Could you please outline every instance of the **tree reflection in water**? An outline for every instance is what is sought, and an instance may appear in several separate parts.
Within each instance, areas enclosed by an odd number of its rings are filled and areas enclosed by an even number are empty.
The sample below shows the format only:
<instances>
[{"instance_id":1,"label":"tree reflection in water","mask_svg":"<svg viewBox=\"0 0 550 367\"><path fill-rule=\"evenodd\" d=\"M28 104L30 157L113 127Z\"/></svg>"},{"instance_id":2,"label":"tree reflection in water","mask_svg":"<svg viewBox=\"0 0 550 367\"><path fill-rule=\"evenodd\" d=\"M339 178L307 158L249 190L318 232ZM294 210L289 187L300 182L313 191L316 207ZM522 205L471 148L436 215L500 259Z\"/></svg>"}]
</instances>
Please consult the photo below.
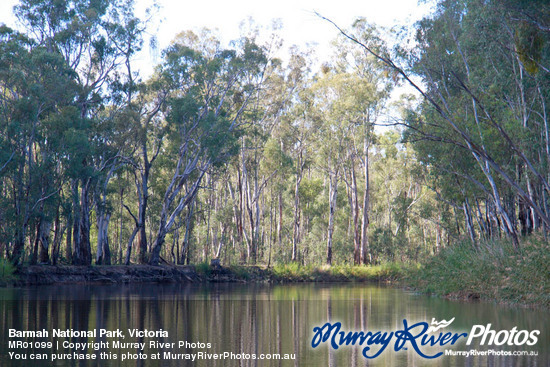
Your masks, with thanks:
<instances>
[{"instance_id":1,"label":"tree reflection in water","mask_svg":"<svg viewBox=\"0 0 550 367\"><path fill-rule=\"evenodd\" d=\"M90 330L94 329L123 330L126 335L124 342L146 342L144 351L134 349L86 350L99 359L101 351L116 354L119 359L88 361L61 360L55 366L268 366L379 366L422 365L426 362L411 350L394 353L392 344L377 358L370 360L363 357L361 347L343 346L336 351L324 344L315 349L311 348L313 327L340 320L343 330L384 331L401 329L404 317L411 322L457 318L452 325L453 331L469 332L472 325L492 323L492 330L517 328L529 330L538 329L542 332L536 347L519 349L539 351L539 357L441 357L430 364L434 366L540 366L549 364L550 324L547 311L506 308L487 303L462 303L412 294L398 289L359 284L252 285L172 285L142 284L138 285L77 285L0 289L0 329L6 331L0 335L0 366L29 366L29 361L9 360L7 329L26 330L50 330L50 336L47 340L63 342L63 338L53 339L51 329ZM248 359L197 360L152 360L152 355L159 353L161 359L165 350L176 354L202 352L206 353L261 354L296 354L297 360L256 360ZM133 329L168 330L168 338L153 339L145 337L132 339L126 330ZM129 352L134 354L142 352L150 357L146 360L120 361L121 355ZM151 339L162 343L176 342L175 349L152 349L148 344ZM177 341L211 343L211 348L177 347ZM88 342L113 341L98 334L95 339L83 337L68 339L72 342ZM52 354L52 350L40 349L15 352ZM49 361L33 361L32 367L51 366ZM461 342L454 349L468 350L473 348ZM57 353L72 352L61 349Z\"/></svg>"}]
</instances>

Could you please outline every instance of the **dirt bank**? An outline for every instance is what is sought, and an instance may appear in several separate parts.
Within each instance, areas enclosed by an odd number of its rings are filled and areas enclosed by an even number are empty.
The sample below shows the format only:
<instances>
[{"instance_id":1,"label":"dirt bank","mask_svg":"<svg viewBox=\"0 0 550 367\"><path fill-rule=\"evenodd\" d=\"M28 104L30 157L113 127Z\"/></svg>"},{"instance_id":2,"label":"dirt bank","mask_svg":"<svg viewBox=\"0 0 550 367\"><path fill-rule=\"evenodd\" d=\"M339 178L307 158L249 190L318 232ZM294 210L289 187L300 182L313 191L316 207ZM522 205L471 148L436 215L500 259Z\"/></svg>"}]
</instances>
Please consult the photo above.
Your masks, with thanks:
<instances>
[{"instance_id":1,"label":"dirt bank","mask_svg":"<svg viewBox=\"0 0 550 367\"><path fill-rule=\"evenodd\" d=\"M397 279L395 272L381 267L343 267L325 268L282 266L267 268L260 266L236 266L226 267L218 265L210 265L200 264L196 266L179 266L167 265L153 266L147 265L83 266L60 265L58 266L44 265L25 266L18 269L8 282L0 285L12 285L16 286L77 283L103 283L107 284L128 283L143 283L150 282L159 283L240 282L264 282L281 283L304 282L392 282Z\"/></svg>"},{"instance_id":2,"label":"dirt bank","mask_svg":"<svg viewBox=\"0 0 550 367\"><path fill-rule=\"evenodd\" d=\"M167 282L199 282L207 280L197 273L194 267L190 266L160 266L140 265L118 266L60 266L37 265L19 268L15 273L16 277L12 284L16 286L32 285L79 283L120 283Z\"/></svg>"}]
</instances>

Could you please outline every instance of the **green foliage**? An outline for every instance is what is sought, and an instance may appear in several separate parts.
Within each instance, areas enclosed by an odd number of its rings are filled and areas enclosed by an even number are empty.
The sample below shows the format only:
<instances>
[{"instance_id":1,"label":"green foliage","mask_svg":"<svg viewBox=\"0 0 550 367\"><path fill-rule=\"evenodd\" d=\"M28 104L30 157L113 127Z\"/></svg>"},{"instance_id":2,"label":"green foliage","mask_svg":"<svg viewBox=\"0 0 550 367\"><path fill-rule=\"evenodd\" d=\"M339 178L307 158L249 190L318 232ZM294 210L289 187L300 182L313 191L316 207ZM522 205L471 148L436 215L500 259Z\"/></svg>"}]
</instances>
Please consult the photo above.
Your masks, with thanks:
<instances>
[{"instance_id":1,"label":"green foliage","mask_svg":"<svg viewBox=\"0 0 550 367\"><path fill-rule=\"evenodd\" d=\"M534 25L527 21L524 21L519 23L516 29L515 39L515 43L520 60L525 68L531 75L535 75L539 71L539 67L542 57L542 50L546 41L540 30Z\"/></svg>"},{"instance_id":2,"label":"green foliage","mask_svg":"<svg viewBox=\"0 0 550 367\"><path fill-rule=\"evenodd\" d=\"M208 276L211 274L212 270L212 269L208 262L206 261L204 261L197 264L195 264L195 269L197 273L202 275L204 276Z\"/></svg>"},{"instance_id":3,"label":"green foliage","mask_svg":"<svg viewBox=\"0 0 550 367\"><path fill-rule=\"evenodd\" d=\"M289 262L291 263L277 264L270 270L275 278L281 280L293 280L297 281L312 280L310 277L314 274L312 273L313 267L311 266L303 266L298 263Z\"/></svg>"},{"instance_id":4,"label":"green foliage","mask_svg":"<svg viewBox=\"0 0 550 367\"><path fill-rule=\"evenodd\" d=\"M252 277L249 267L238 265L230 265L229 270L236 278L244 280L250 280Z\"/></svg>"},{"instance_id":5,"label":"green foliage","mask_svg":"<svg viewBox=\"0 0 550 367\"><path fill-rule=\"evenodd\" d=\"M297 263L289 263L285 264L276 264L270 271L274 280L295 282L298 281L325 281L329 282L346 281L383 281L390 282L399 280L408 266L400 263L385 263L380 265L370 266L337 265L329 266L324 265L319 267L310 265L304 266Z\"/></svg>"},{"instance_id":6,"label":"green foliage","mask_svg":"<svg viewBox=\"0 0 550 367\"><path fill-rule=\"evenodd\" d=\"M277 171L284 173L289 170L292 165L292 158L285 152L281 148L281 144L277 140L273 139L269 139L265 144L264 149L262 162L261 160L260 164L262 169L268 174Z\"/></svg>"},{"instance_id":7,"label":"green foliage","mask_svg":"<svg viewBox=\"0 0 550 367\"><path fill-rule=\"evenodd\" d=\"M398 105L408 129L374 129L385 113L391 89L398 81L398 73L341 36L335 43L335 55L315 71L310 53L293 48L288 62L270 59L274 44L259 44L260 37L242 37L225 46L211 30L181 32L164 52L150 80L142 81L133 64L134 55L142 48L146 23L134 16L132 1L22 0L15 12L23 27L19 32L0 25L0 239L15 263L36 260L33 243L52 243L56 233L67 261L100 238L100 220L119 263L124 259L128 245L133 245L132 260L146 261L148 248L158 250L155 256L180 262L198 263L196 271L208 277L212 271L206 259L218 256L224 264L269 263L274 280L395 280L405 272L426 290L447 294L485 294L521 302L547 302L534 294L547 294L547 249L535 240L516 252L501 244L481 241L501 236L505 214L526 234L541 231L546 204L550 166L547 116L548 76L548 6L542 1L438 1L435 13L418 24L411 60L412 72L423 80L427 94L438 106L406 96ZM393 57L374 27L360 18L352 25L355 36L384 57ZM264 268L231 267L237 278L250 279ZM368 245L368 267L353 265L359 245ZM414 272L405 264L429 257L447 244L448 248ZM479 249L451 243L470 234L479 242ZM333 267L325 267L328 243L332 243ZM523 300L519 295L522 287L530 289ZM368 220L365 239L361 222ZM535 279L542 288L532 288Z\"/></svg>"},{"instance_id":8,"label":"green foliage","mask_svg":"<svg viewBox=\"0 0 550 367\"><path fill-rule=\"evenodd\" d=\"M405 276L406 282L413 287L425 292L456 298L479 298L504 302L550 306L550 249L545 241L541 239L531 238L522 243L522 247L519 253L515 252L510 242L496 241L480 243L477 249L468 241L458 243L443 250L435 256L426 260L419 268L409 270Z\"/></svg>"},{"instance_id":9,"label":"green foliage","mask_svg":"<svg viewBox=\"0 0 550 367\"><path fill-rule=\"evenodd\" d=\"M0 259L0 282L6 282L10 281L14 279L15 268L12 264L12 263L5 259Z\"/></svg>"}]
</instances>

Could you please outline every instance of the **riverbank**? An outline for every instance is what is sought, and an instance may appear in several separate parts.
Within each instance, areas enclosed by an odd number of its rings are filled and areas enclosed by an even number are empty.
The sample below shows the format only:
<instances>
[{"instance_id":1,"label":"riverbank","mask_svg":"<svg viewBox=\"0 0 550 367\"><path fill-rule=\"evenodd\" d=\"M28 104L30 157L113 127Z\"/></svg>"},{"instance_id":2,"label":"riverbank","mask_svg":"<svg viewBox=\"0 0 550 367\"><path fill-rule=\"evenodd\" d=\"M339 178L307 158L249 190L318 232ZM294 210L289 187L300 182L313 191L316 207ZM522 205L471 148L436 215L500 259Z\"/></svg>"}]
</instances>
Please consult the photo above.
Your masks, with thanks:
<instances>
[{"instance_id":1,"label":"riverbank","mask_svg":"<svg viewBox=\"0 0 550 367\"><path fill-rule=\"evenodd\" d=\"M428 259L417 267L408 269L401 278L402 284L418 291L452 299L474 300L479 299L515 305L550 308L550 248L545 240L532 237L523 241L518 251L514 250L511 244L503 241L480 242L475 247L469 242L458 243L442 250L438 255Z\"/></svg>"},{"instance_id":2,"label":"riverbank","mask_svg":"<svg viewBox=\"0 0 550 367\"><path fill-rule=\"evenodd\" d=\"M199 282L204 281L192 266L162 266L134 265L124 266L120 265L106 266L68 266L34 265L21 267L14 272L13 277L4 283L16 286L83 283L103 283L107 284L122 283L136 283L155 282L159 283L170 282Z\"/></svg>"},{"instance_id":3,"label":"riverbank","mask_svg":"<svg viewBox=\"0 0 550 367\"><path fill-rule=\"evenodd\" d=\"M147 282L166 283L191 282L196 283L255 282L278 283L309 282L380 282L394 284L420 292L452 299L473 300L484 300L515 305L550 308L550 250L546 242L540 239L531 238L523 242L518 253L509 244L500 242L484 242L474 246L469 242L459 243L444 249L437 255L420 264L408 265L393 263L371 266L302 266L294 263L269 267L261 266L242 266L236 265L225 267L204 263L188 266L115 265L111 266L59 266L39 265L22 267L16 270L4 262L0 263L0 272L4 277L0 281L0 285L9 286L79 283L143 283Z\"/></svg>"},{"instance_id":4,"label":"riverbank","mask_svg":"<svg viewBox=\"0 0 550 367\"><path fill-rule=\"evenodd\" d=\"M58 266L44 265L24 266L14 271L13 275L3 280L3 286L17 286L78 283L143 283L147 282L168 283L189 282L193 283L208 282L212 283L229 282L267 282L271 283L304 282L355 282L378 281L389 283L397 281L401 273L401 269L396 265L391 264L368 267L360 266L340 266L324 267L300 266L296 264L278 265L269 268L260 266L236 266L224 267L217 265L212 266L204 263L193 266L177 266L165 265L157 266L143 265L83 266L62 265Z\"/></svg>"},{"instance_id":5,"label":"riverbank","mask_svg":"<svg viewBox=\"0 0 550 367\"><path fill-rule=\"evenodd\" d=\"M304 266L294 263L278 265L268 268L241 266L231 266L229 269L232 273L244 280L253 279L265 279L271 282L277 282L281 283L290 282L374 282L395 283L403 276L403 268L398 264L390 263L381 265L369 266L358 266L344 265L322 266L318 267L312 266Z\"/></svg>"}]
</instances>

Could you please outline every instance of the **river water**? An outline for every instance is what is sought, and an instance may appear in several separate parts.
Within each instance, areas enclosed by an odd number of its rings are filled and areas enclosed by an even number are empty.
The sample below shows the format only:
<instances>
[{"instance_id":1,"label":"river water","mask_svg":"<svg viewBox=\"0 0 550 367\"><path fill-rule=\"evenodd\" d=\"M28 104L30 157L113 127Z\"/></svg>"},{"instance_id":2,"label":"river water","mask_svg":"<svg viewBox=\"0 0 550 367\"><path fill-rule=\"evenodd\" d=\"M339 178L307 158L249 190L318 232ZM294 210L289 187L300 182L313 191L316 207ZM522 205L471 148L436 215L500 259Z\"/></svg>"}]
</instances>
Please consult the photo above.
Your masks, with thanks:
<instances>
[{"instance_id":1,"label":"river water","mask_svg":"<svg viewBox=\"0 0 550 367\"><path fill-rule=\"evenodd\" d=\"M137 285L66 285L0 289L0 366L316 366L550 366L550 320L548 311L508 307L482 302L459 302L421 295L389 287L356 283L351 284L245 285L226 284L212 285L141 284ZM504 338L515 326L517 332L539 330L536 344L531 346L495 345L479 345L481 337L475 338L471 345L466 345L467 337L460 337L454 345L437 346L421 345L418 351L431 356L446 350L487 352L492 355L453 356L444 354L434 359L421 358L410 342L400 348L394 336L377 358L367 359L362 354L368 341L373 342L366 354L371 356L382 347L370 338L361 346L342 345L336 350L324 343L312 349L313 329L328 323L341 322L342 331L387 332L404 330L404 319L408 326L418 322L432 323L432 317L437 321L454 319L451 325L434 333L470 334L473 326L491 324L491 330L508 332L499 334ZM95 336L66 337L52 335L54 330L97 331ZM10 336L10 329L18 331L33 331L46 330L47 335ZM129 329L160 331L156 337L132 336ZM99 335L102 329L114 334L120 329L119 335ZM498 354L532 353L538 355L493 355Z\"/></svg>"}]
</instances>

